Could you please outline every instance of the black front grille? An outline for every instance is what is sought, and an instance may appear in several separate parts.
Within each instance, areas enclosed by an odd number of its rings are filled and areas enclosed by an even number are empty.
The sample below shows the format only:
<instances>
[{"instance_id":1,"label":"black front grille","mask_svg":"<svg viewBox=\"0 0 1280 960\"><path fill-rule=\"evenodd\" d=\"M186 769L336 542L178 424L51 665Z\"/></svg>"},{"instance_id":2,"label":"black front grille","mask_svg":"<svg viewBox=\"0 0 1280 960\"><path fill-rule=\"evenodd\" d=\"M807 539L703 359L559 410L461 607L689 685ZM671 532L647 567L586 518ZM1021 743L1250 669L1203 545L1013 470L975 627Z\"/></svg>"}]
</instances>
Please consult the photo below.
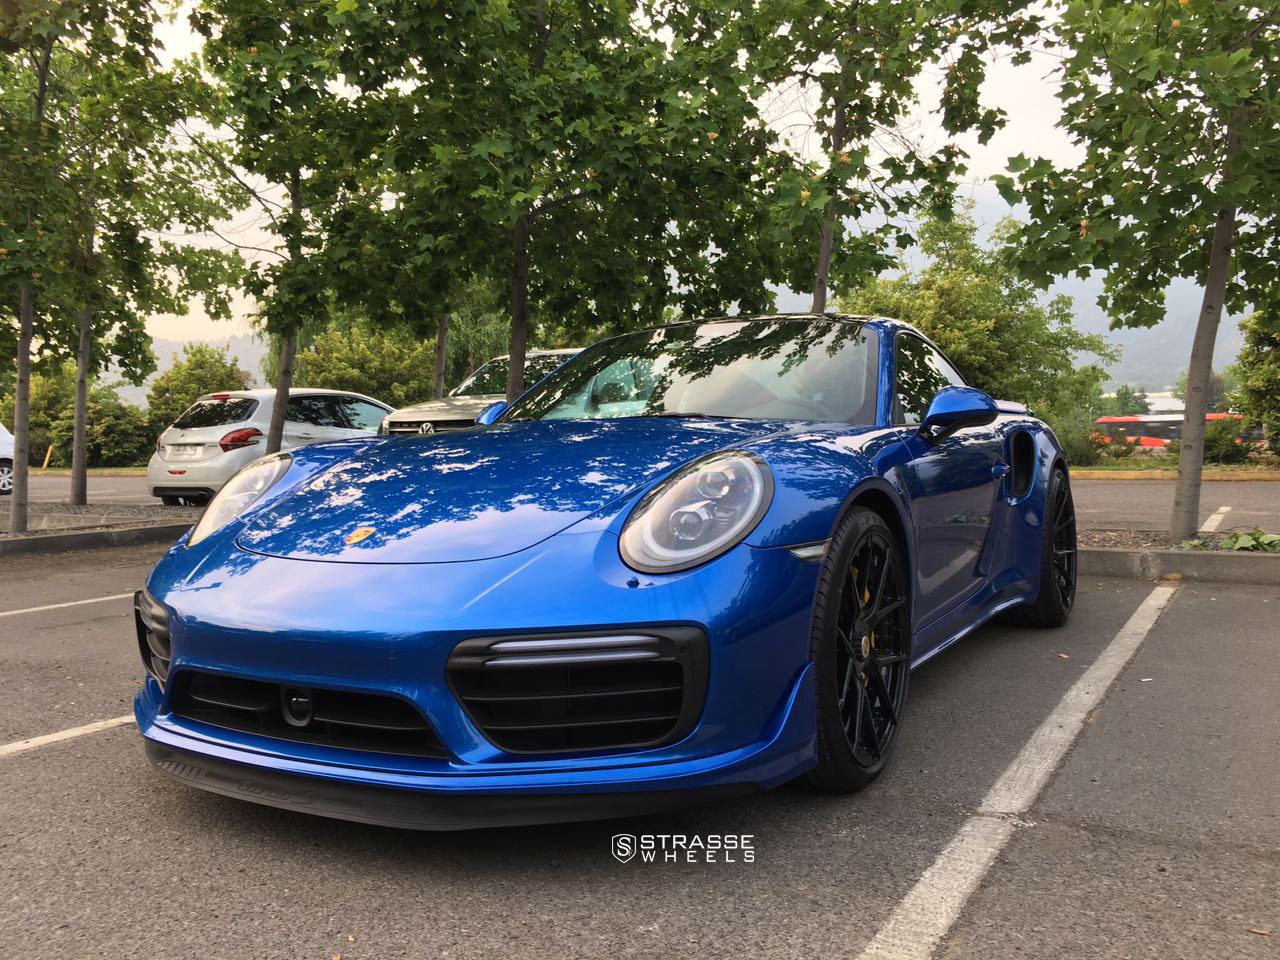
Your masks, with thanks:
<instances>
[{"instance_id":1,"label":"black front grille","mask_svg":"<svg viewBox=\"0 0 1280 960\"><path fill-rule=\"evenodd\" d=\"M145 668L157 681L163 689L167 681L172 655L168 611L146 591L135 592L134 599L135 625L140 654Z\"/></svg>"},{"instance_id":2,"label":"black front grille","mask_svg":"<svg viewBox=\"0 0 1280 960\"><path fill-rule=\"evenodd\" d=\"M302 687L186 670L177 675L173 695L173 713L188 719L228 729L297 742L368 752L426 757L444 757L448 754L427 720L411 702L392 696Z\"/></svg>"},{"instance_id":3,"label":"black front grille","mask_svg":"<svg viewBox=\"0 0 1280 960\"><path fill-rule=\"evenodd\" d=\"M598 632L570 635L475 638L458 645L447 662L451 687L473 721L494 745L510 753L562 753L644 748L670 743L687 734L696 722L704 705L707 681L707 643L702 631L685 627L645 628L631 632Z\"/></svg>"},{"instance_id":4,"label":"black front grille","mask_svg":"<svg viewBox=\"0 0 1280 960\"><path fill-rule=\"evenodd\" d=\"M433 428L425 432L450 432L467 429L476 426L476 420L470 419L432 420L412 420L388 421L388 432L392 434L417 434L423 432L422 428L427 423Z\"/></svg>"}]
</instances>

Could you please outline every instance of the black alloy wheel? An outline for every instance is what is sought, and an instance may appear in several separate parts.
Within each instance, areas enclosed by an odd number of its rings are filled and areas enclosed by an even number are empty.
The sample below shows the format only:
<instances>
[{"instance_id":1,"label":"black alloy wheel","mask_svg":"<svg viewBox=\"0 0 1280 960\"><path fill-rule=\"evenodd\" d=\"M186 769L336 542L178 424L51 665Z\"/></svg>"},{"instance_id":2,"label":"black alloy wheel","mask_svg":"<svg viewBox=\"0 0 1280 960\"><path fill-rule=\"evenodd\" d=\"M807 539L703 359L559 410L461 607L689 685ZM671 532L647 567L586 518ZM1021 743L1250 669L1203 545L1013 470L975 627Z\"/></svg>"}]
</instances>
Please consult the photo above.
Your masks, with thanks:
<instances>
[{"instance_id":1,"label":"black alloy wheel","mask_svg":"<svg viewBox=\"0 0 1280 960\"><path fill-rule=\"evenodd\" d=\"M819 729L819 762L809 779L822 788L846 791L859 789L872 781L885 766L901 729L907 700L911 645L910 612L904 560L894 535L879 515L865 508L853 508L829 546L818 594L813 652L817 670Z\"/></svg>"}]
</instances>

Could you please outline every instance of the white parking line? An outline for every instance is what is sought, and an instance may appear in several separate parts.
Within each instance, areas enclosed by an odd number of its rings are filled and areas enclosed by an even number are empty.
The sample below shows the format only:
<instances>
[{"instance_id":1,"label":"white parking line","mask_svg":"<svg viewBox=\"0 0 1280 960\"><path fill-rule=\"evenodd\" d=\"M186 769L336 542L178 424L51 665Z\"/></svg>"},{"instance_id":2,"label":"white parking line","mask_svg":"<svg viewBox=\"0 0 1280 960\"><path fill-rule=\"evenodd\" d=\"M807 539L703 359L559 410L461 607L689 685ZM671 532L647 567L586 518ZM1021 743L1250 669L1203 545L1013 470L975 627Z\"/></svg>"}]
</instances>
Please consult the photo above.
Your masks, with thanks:
<instances>
[{"instance_id":1,"label":"white parking line","mask_svg":"<svg viewBox=\"0 0 1280 960\"><path fill-rule=\"evenodd\" d=\"M89 604L118 600L133 597L133 592L93 598L8 611L0 611L0 618L41 612Z\"/></svg>"},{"instance_id":2,"label":"white parking line","mask_svg":"<svg viewBox=\"0 0 1280 960\"><path fill-rule=\"evenodd\" d=\"M109 719L54 733L18 741L0 746L0 758L8 757L45 746L132 723L135 717L131 714Z\"/></svg>"},{"instance_id":3,"label":"white parking line","mask_svg":"<svg viewBox=\"0 0 1280 960\"><path fill-rule=\"evenodd\" d=\"M1209 516L1201 527L1199 532L1208 533L1217 531L1227 513L1231 511L1232 506L1223 506Z\"/></svg>"},{"instance_id":4,"label":"white parking line","mask_svg":"<svg viewBox=\"0 0 1280 960\"><path fill-rule=\"evenodd\" d=\"M1109 688L1137 651L1176 591L1177 585L1162 584L1155 587L1083 676L1072 686L987 793L975 817L966 822L899 904L860 955L863 960L928 960L1015 831L1019 816L1028 810L1077 737L1091 711L1099 705Z\"/></svg>"}]
</instances>

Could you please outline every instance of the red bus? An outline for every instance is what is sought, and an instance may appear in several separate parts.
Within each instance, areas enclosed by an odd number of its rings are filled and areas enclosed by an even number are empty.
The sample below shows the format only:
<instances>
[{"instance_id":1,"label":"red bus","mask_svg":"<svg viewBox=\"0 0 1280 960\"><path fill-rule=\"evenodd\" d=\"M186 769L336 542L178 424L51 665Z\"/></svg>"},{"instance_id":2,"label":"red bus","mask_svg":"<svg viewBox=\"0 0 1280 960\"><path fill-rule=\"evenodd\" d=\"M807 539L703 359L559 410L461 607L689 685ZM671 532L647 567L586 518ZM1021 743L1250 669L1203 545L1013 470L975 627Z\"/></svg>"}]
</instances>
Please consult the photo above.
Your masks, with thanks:
<instances>
[{"instance_id":1,"label":"red bus","mask_svg":"<svg viewBox=\"0 0 1280 960\"><path fill-rule=\"evenodd\" d=\"M1099 417L1094 423L1105 444L1121 440L1137 446L1152 447L1163 447L1173 440L1179 439L1183 418L1182 414L1158 414L1154 415L1110 416ZM1260 443L1263 438L1261 429L1254 427L1244 431L1241 438L1246 442ZM1243 420L1242 415L1225 413L1208 413L1205 418L1207 423L1228 419Z\"/></svg>"}]
</instances>

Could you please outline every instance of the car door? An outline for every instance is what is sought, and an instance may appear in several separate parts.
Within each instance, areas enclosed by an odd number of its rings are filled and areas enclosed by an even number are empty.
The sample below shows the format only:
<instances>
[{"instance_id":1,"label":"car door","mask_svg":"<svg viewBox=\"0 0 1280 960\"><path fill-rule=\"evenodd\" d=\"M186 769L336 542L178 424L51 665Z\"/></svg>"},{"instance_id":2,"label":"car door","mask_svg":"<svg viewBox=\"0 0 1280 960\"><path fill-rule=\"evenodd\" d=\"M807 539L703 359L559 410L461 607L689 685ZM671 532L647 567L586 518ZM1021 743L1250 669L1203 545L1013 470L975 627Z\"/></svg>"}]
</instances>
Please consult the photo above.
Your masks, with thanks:
<instances>
[{"instance_id":1,"label":"car door","mask_svg":"<svg viewBox=\"0 0 1280 960\"><path fill-rule=\"evenodd\" d=\"M350 435L345 426L347 422L345 412L336 396L323 394L307 395L291 395L288 401L282 449L291 449L313 443L341 438Z\"/></svg>"},{"instance_id":2,"label":"car door","mask_svg":"<svg viewBox=\"0 0 1280 960\"><path fill-rule=\"evenodd\" d=\"M954 610L982 587L988 565L981 562L990 532L1003 453L999 437L991 425L961 429L937 441L921 435L918 428L938 390L950 385L965 385L962 377L937 350L919 336L903 331L896 336L894 359L894 424L902 429L901 437L909 458L904 468L904 481L911 499L916 538L916 591L915 620L917 627L928 625Z\"/></svg>"},{"instance_id":3,"label":"car door","mask_svg":"<svg viewBox=\"0 0 1280 960\"><path fill-rule=\"evenodd\" d=\"M345 429L345 436L358 437L376 434L383 419L390 413L390 409L359 396L343 396L338 398L348 425Z\"/></svg>"}]
</instances>

